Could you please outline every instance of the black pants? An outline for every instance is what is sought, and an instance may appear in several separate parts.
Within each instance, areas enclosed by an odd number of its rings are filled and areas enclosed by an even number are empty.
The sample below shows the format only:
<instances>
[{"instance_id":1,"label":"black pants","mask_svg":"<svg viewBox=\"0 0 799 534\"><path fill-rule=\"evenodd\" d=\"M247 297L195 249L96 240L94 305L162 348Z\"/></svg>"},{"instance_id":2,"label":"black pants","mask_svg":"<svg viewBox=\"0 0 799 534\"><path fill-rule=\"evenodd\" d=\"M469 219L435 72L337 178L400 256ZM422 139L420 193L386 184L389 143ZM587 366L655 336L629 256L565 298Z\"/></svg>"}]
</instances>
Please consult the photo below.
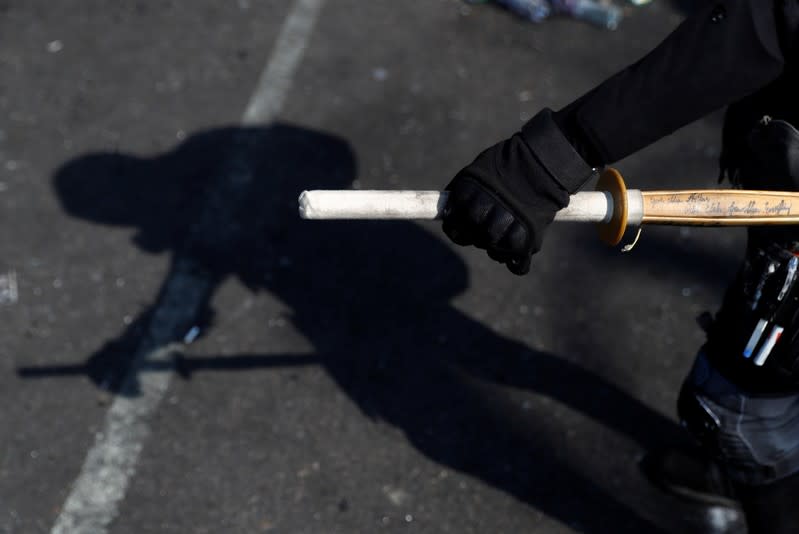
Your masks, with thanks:
<instances>
[{"instance_id":1,"label":"black pants","mask_svg":"<svg viewBox=\"0 0 799 534\"><path fill-rule=\"evenodd\" d=\"M799 393L786 395L754 395L746 393L715 370L701 351L680 392L680 414L683 421L705 445L718 455L734 485L744 510L750 534L799 534Z\"/></svg>"}]
</instances>

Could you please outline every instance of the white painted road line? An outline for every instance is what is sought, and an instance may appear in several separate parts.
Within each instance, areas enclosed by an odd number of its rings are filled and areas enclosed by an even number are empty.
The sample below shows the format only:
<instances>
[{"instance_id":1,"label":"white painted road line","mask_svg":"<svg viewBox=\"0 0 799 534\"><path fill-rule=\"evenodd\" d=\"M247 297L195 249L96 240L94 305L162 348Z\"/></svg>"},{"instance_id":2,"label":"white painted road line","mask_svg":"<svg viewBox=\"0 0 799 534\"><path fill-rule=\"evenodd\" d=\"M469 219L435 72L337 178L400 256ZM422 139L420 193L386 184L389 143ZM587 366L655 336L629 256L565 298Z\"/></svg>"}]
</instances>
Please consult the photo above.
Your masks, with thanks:
<instances>
[{"instance_id":1,"label":"white painted road line","mask_svg":"<svg viewBox=\"0 0 799 534\"><path fill-rule=\"evenodd\" d=\"M98 434L56 522L51 532L60 534L77 533L104 533L117 514L119 504L125 496L129 481L135 471L139 454L149 433L147 418L157 407L168 388L172 372L138 373L140 367L149 363L159 363L170 369L172 352L180 348L173 343L175 331L193 319L212 287L214 282L188 262L178 258L175 263L144 336L135 354L121 388L120 396L116 397L107 414L102 432Z\"/></svg>"},{"instance_id":2,"label":"white painted road line","mask_svg":"<svg viewBox=\"0 0 799 534\"><path fill-rule=\"evenodd\" d=\"M187 259L177 257L144 336L137 350L122 386L122 394L115 399L107 414L102 432L98 434L92 447L52 529L53 534L82 533L104 533L117 515L119 503L124 499L130 480L135 473L140 452L149 433L148 418L158 406L169 386L172 371L144 373L137 372L149 363L165 363L168 369L172 352L177 348L171 343L182 338L187 324L191 324L217 282ZM271 56L241 120L242 126L270 122L277 116L291 87L293 77L325 0L296 0L282 28Z\"/></svg>"},{"instance_id":3,"label":"white painted road line","mask_svg":"<svg viewBox=\"0 0 799 534\"><path fill-rule=\"evenodd\" d=\"M277 39L273 55L264 70L242 118L242 125L270 122L282 109L283 103L291 86L295 71L304 53L310 35L324 0L297 0L292 11L287 18Z\"/></svg>"}]
</instances>

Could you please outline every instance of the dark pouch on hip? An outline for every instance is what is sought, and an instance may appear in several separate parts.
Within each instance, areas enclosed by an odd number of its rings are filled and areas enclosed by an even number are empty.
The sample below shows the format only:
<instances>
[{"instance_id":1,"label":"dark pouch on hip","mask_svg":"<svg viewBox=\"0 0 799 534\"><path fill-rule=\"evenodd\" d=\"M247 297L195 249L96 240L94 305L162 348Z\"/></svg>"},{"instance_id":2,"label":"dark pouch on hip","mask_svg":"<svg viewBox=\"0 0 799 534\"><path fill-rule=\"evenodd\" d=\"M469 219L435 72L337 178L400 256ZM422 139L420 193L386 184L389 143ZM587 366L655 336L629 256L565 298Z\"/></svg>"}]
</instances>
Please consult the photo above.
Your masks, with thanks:
<instances>
[{"instance_id":1,"label":"dark pouch on hip","mask_svg":"<svg viewBox=\"0 0 799 534\"><path fill-rule=\"evenodd\" d=\"M799 384L799 368L796 356L799 352L799 272L799 226L793 225L749 227L747 251L739 281L740 299L739 324L742 347L738 357L743 357L756 367L768 367L784 377ZM764 116L747 136L747 153L742 160L738 175L740 185L746 189L765 190L799 191L799 130L786 121ZM788 213L799 212L799 202L789 203Z\"/></svg>"},{"instance_id":2,"label":"dark pouch on hip","mask_svg":"<svg viewBox=\"0 0 799 534\"><path fill-rule=\"evenodd\" d=\"M747 189L799 191L799 130L787 121L764 116L748 135L746 140L747 152L746 156L742 159L737 182Z\"/></svg>"}]
</instances>

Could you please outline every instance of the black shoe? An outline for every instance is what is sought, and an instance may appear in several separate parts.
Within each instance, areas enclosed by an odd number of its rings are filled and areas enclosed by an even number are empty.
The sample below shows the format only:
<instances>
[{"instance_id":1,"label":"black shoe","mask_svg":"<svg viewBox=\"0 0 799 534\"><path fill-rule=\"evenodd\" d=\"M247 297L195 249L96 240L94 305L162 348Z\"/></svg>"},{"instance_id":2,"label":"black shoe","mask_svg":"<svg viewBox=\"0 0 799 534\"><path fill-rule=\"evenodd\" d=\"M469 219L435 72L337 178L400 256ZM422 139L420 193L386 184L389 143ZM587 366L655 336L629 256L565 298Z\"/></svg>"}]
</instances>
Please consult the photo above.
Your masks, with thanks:
<instances>
[{"instance_id":1,"label":"black shoe","mask_svg":"<svg viewBox=\"0 0 799 534\"><path fill-rule=\"evenodd\" d=\"M700 449L679 449L678 448L649 453L641 460L640 467L647 478L656 486L667 492L692 501L711 506L721 506L731 508L740 507L734 488L719 464Z\"/></svg>"}]
</instances>

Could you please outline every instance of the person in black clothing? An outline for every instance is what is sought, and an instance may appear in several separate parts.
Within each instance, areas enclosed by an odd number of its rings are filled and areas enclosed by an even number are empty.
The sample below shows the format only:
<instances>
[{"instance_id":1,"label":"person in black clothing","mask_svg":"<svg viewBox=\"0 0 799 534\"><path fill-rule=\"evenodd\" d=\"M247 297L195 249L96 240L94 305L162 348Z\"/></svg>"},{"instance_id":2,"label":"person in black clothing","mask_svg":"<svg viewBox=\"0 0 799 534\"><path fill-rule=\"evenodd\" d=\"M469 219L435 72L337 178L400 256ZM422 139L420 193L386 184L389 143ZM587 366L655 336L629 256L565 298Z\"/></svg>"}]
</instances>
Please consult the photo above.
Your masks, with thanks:
<instances>
[{"instance_id":1,"label":"person in black clothing","mask_svg":"<svg viewBox=\"0 0 799 534\"><path fill-rule=\"evenodd\" d=\"M736 186L752 189L799 190L799 60L797 60L797 36L799 36L799 0L727 0L706 5L690 16L658 46L639 61L621 71L556 113L544 108L515 135L483 151L475 160L456 175L446 188L451 193L444 219L444 231L456 243L485 249L490 257L504 264L515 274L527 274L533 254L541 248L546 230L557 211L568 204L569 198L601 167L613 163L713 111L726 107L720 172ZM741 502L751 533L799 533L799 284L794 284L799 263L799 232L792 227L750 228L744 261L708 331L708 338L685 382L677 406L681 420L716 463L709 464L700 493L723 490ZM710 465L719 465L731 488L712 488ZM777 327L785 329L772 349L763 356L762 349Z\"/></svg>"}]
</instances>

